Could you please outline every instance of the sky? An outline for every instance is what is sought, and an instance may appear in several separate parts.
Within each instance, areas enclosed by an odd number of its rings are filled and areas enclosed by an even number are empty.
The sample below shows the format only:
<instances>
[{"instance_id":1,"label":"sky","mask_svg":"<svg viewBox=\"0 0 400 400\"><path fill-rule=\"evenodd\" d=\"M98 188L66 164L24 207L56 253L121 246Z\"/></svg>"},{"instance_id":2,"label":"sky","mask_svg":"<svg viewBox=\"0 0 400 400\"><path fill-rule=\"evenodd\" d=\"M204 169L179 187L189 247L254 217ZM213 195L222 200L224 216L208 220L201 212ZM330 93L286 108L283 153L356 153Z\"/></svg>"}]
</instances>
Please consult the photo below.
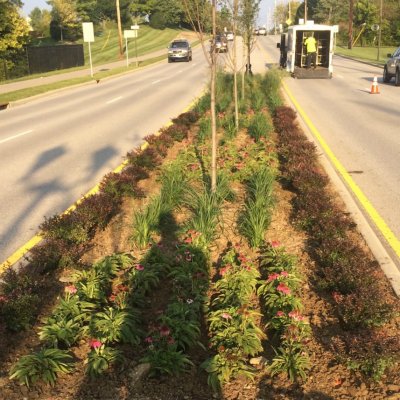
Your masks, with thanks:
<instances>
[{"instance_id":1,"label":"sky","mask_svg":"<svg viewBox=\"0 0 400 400\"><path fill-rule=\"evenodd\" d=\"M261 0L260 7L260 11L258 21L258 25L270 25L272 20L272 14L275 2L278 4L284 0ZM27 17L35 7L39 7L41 9L45 8L50 9L45 0L23 0L24 4L23 9L23 14ZM108 0L113 1L115 0Z\"/></svg>"}]
</instances>

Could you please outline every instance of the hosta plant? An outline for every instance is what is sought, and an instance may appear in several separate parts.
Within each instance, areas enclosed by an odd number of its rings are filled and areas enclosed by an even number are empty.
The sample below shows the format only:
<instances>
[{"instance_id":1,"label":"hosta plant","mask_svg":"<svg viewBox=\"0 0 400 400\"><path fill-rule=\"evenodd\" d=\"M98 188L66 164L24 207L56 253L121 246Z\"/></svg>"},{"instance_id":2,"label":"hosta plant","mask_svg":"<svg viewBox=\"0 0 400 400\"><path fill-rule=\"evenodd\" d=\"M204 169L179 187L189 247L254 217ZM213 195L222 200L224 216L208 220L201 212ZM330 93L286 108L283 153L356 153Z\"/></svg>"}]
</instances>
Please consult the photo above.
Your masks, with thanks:
<instances>
[{"instance_id":1,"label":"hosta plant","mask_svg":"<svg viewBox=\"0 0 400 400\"><path fill-rule=\"evenodd\" d=\"M39 330L39 336L40 340L51 346L55 348L60 347L70 347L75 344L82 334L82 330L79 321L73 319L69 319L61 315L46 318L43 326Z\"/></svg>"},{"instance_id":2,"label":"hosta plant","mask_svg":"<svg viewBox=\"0 0 400 400\"><path fill-rule=\"evenodd\" d=\"M73 369L72 360L72 356L65 351L52 348L50 349L43 349L36 353L21 357L17 363L12 368L10 372L10 379L17 379L22 383L28 386L37 382L41 381L52 386L54 385L58 375L64 373L70 373Z\"/></svg>"}]
</instances>

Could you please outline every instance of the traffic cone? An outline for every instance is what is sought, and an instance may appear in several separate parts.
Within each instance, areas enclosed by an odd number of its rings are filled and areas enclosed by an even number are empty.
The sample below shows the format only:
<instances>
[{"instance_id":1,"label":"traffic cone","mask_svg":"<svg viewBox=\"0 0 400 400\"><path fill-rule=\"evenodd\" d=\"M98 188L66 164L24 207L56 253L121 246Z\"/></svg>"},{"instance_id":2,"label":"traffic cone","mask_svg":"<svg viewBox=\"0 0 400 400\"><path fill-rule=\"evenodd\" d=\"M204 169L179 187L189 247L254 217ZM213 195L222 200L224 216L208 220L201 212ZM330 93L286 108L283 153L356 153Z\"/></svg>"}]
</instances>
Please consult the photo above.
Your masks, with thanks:
<instances>
[{"instance_id":1,"label":"traffic cone","mask_svg":"<svg viewBox=\"0 0 400 400\"><path fill-rule=\"evenodd\" d=\"M377 78L376 75L373 79L373 82L372 82L370 94L379 94L379 90L378 85Z\"/></svg>"}]
</instances>

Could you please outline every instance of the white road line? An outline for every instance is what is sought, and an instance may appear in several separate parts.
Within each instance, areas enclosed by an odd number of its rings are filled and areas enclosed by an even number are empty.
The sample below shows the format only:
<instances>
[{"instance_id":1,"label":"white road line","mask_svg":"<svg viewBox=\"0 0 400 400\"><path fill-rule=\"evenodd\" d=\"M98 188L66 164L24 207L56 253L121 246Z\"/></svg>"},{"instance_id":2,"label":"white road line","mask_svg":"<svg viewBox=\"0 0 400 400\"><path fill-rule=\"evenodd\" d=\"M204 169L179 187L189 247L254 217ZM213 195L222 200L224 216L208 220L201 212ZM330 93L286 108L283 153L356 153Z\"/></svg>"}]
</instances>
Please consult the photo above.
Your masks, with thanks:
<instances>
[{"instance_id":1,"label":"white road line","mask_svg":"<svg viewBox=\"0 0 400 400\"><path fill-rule=\"evenodd\" d=\"M162 80L155 80L157 81L153 81L152 84L155 84L160 82Z\"/></svg>"},{"instance_id":2,"label":"white road line","mask_svg":"<svg viewBox=\"0 0 400 400\"><path fill-rule=\"evenodd\" d=\"M12 140L21 136L23 136L33 132L33 130L29 130L24 132L23 132L12 136L2 140L0 140L0 144L4 143L8 141Z\"/></svg>"},{"instance_id":3,"label":"white road line","mask_svg":"<svg viewBox=\"0 0 400 400\"><path fill-rule=\"evenodd\" d=\"M120 96L118 97L106 102L106 104L110 104L122 99L124 97Z\"/></svg>"}]
</instances>

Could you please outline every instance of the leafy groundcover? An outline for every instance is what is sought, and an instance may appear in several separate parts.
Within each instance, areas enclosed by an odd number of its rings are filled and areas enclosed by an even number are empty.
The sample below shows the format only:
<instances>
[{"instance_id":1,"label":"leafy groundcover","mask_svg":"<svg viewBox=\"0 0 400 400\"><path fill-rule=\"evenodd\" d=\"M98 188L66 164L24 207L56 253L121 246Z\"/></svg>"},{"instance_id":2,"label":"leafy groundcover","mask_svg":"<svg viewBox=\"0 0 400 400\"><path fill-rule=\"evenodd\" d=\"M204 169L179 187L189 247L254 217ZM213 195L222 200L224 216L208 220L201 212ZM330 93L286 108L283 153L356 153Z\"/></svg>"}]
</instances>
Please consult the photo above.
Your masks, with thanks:
<instances>
[{"instance_id":1,"label":"leafy groundcover","mask_svg":"<svg viewBox=\"0 0 400 400\"><path fill-rule=\"evenodd\" d=\"M239 131L235 126L231 75L219 74L217 89L218 135L218 169L217 190L210 191L211 129L208 94L191 111L178 116L169 127L145 138L149 146L127 153L123 172L108 174L101 183L99 193L81 201L71 213L46 219L41 226L44 242L30 253L26 267L18 274L10 270L2 277L0 300L0 397L6 399L195 399L395 399L400 397L399 366L400 346L398 300L318 162L315 148L299 129L294 111L281 103L279 72L273 71L265 75L248 77L239 104Z\"/></svg>"}]
</instances>

